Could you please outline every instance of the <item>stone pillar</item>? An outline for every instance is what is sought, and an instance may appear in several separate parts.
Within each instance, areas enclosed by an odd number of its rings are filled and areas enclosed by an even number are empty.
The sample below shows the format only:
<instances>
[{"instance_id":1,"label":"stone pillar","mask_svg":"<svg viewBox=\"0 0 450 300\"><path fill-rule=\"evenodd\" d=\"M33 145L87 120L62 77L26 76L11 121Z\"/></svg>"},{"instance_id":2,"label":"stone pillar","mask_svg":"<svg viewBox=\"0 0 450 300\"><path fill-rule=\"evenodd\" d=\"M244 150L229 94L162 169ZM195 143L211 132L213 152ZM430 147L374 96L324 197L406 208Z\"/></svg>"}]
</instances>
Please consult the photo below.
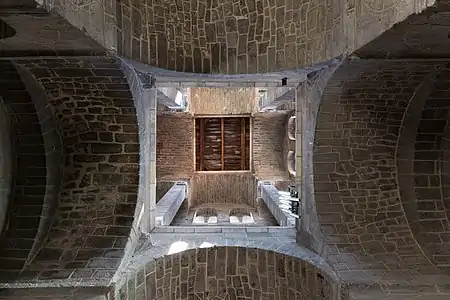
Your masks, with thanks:
<instances>
[{"instance_id":1,"label":"stone pillar","mask_svg":"<svg viewBox=\"0 0 450 300\"><path fill-rule=\"evenodd\" d=\"M142 157L140 162L146 164L144 177L145 179L144 210L141 230L144 232L151 232L155 226L156 193L156 139L157 97L157 88L150 88L146 90L145 88L142 96L144 112L144 127L146 138L144 139L145 143L141 152Z\"/></svg>"},{"instance_id":2,"label":"stone pillar","mask_svg":"<svg viewBox=\"0 0 450 300\"><path fill-rule=\"evenodd\" d=\"M295 130L296 135L295 148L296 153L295 162L295 168L296 172L295 177L295 182L296 188L299 194L299 198L303 200L303 196L302 189L303 189L302 184L302 144L302 127L303 129L302 122L303 118L302 117L302 103L304 95L304 91L305 87L303 82L296 88L295 99L295 105L296 109L295 113L296 119L296 132ZM296 228L300 230L300 219L296 219ZM300 207L299 215L302 216L303 201Z\"/></svg>"}]
</instances>

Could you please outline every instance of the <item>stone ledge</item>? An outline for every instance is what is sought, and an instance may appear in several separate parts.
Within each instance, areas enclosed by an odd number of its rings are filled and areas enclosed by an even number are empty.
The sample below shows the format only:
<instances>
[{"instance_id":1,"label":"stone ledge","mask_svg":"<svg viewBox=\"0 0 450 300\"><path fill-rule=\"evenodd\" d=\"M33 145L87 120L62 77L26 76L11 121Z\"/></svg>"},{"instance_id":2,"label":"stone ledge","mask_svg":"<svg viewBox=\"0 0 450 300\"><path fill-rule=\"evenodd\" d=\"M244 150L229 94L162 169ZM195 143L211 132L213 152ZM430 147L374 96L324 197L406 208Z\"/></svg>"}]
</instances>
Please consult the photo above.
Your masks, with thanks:
<instances>
[{"instance_id":1,"label":"stone ledge","mask_svg":"<svg viewBox=\"0 0 450 300\"><path fill-rule=\"evenodd\" d=\"M186 197L186 183L180 182L182 183L175 183L172 187L163 197L156 205L156 226L169 226L172 222L176 214L181 206L183 202Z\"/></svg>"},{"instance_id":2,"label":"stone ledge","mask_svg":"<svg viewBox=\"0 0 450 300\"><path fill-rule=\"evenodd\" d=\"M270 211L277 221L280 226L294 227L296 220L297 216L290 212L287 208L283 207L284 206L289 207L289 199L284 200L280 199L279 191L271 184L261 184L261 197Z\"/></svg>"},{"instance_id":3,"label":"stone ledge","mask_svg":"<svg viewBox=\"0 0 450 300\"><path fill-rule=\"evenodd\" d=\"M208 225L204 226L198 225L200 226L163 226L157 227L151 232L156 234L163 233L208 233L246 233L251 234L262 233L285 234L293 232L293 227L265 226L258 227L232 226L222 226Z\"/></svg>"}]
</instances>

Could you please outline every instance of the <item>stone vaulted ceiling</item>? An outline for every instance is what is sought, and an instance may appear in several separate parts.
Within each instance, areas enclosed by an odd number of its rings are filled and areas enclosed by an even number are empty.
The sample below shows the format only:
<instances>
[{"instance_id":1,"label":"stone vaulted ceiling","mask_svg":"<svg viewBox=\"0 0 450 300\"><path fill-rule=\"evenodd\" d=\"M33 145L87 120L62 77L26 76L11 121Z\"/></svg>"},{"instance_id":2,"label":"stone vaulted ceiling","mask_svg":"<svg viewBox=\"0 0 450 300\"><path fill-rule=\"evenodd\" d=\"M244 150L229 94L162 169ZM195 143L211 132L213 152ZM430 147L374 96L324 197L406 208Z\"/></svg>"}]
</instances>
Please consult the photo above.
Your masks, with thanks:
<instances>
[{"instance_id":1,"label":"stone vaulted ceiling","mask_svg":"<svg viewBox=\"0 0 450 300\"><path fill-rule=\"evenodd\" d=\"M206 298L212 290L217 299L277 297L284 300L311 296L325 300L406 299L436 300L449 299L448 279L450 260L449 185L450 135L448 13L448 1L442 1L420 14L407 17L432 5L432 1L381 0L349 1L213 1L51 0L38 2L62 15L52 14L28 0L0 1L0 142L0 221L3 227L0 242L0 299L87 299L99 295L96 287L107 287L130 262L137 263L122 280L127 283L115 286L121 299L166 299L170 292ZM156 132L156 92L143 75L106 50L165 69L201 73L257 73L305 67L351 51L356 55L337 66L311 73L297 91L297 133L302 140L302 174L295 179L302 187L304 210L297 229L297 245L293 228L285 235L270 231L238 236L212 233L206 238L221 248L202 249L206 236L171 232L153 232L151 244L138 226L141 211L148 221L154 207L143 207L161 169L157 167L156 137L181 141L192 138L187 132L190 119L182 115L178 123L187 130L172 135L173 119L158 116L158 121L169 128L165 135ZM176 180L190 178L194 168L188 147L182 144L179 148L191 159L178 163L178 168L166 168L166 177L185 168ZM254 120L260 128L284 128L288 115L279 120L274 118ZM172 243L184 241L190 250L168 256ZM32 287L51 287L34 298L28 297ZM264 129L260 139L274 141L280 129L274 129L269 136ZM267 166L281 163L263 161L256 171L265 174ZM148 250L133 256L135 248ZM80 297L76 285L86 288ZM101 288L102 299L111 290ZM174 160L169 150L164 160ZM353 284L350 299L346 287ZM187 289L192 282L198 289ZM180 287L167 291L172 284Z\"/></svg>"},{"instance_id":2,"label":"stone vaulted ceiling","mask_svg":"<svg viewBox=\"0 0 450 300\"><path fill-rule=\"evenodd\" d=\"M201 73L260 73L308 66L357 49L405 18L433 4L432 0L354 0L348 1L334 0L243 0L238 2L210 0L183 1L179 0L81 0L77 1L61 0L44 0L45 7L56 11L77 27L83 30L108 49L115 50L126 57L171 70Z\"/></svg>"}]
</instances>

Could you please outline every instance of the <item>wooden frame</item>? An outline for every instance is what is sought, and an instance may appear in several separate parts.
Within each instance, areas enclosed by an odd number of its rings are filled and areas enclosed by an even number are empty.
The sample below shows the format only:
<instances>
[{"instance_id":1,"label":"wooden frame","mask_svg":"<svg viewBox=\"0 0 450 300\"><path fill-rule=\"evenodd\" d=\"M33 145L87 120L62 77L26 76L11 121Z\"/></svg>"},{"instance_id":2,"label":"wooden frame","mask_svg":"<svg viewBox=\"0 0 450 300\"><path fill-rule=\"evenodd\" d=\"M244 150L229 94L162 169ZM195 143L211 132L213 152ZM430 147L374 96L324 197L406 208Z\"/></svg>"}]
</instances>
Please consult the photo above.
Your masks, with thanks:
<instances>
[{"instance_id":1,"label":"wooden frame","mask_svg":"<svg viewBox=\"0 0 450 300\"><path fill-rule=\"evenodd\" d=\"M195 150L199 152L194 154L196 172L239 172L251 170L251 127L252 121L250 115L232 115L222 116L214 115L212 116L201 116L195 118L194 127L194 141L196 144ZM215 137L218 144L214 144L215 152L215 158L207 158L205 162L205 154L211 156L210 149L211 145L206 145L205 139L208 135L207 122L207 118L216 119L216 133ZM225 120L227 118L242 119L240 120L232 121L228 124ZM233 149L240 152L240 159L233 154ZM231 134L233 143L228 143L226 139L231 137L226 135ZM207 167L213 161L216 167L212 168ZM228 163L232 164L227 167ZM250 141L248 138L250 135ZM229 132L234 127L234 129Z\"/></svg>"},{"instance_id":2,"label":"wooden frame","mask_svg":"<svg viewBox=\"0 0 450 300\"><path fill-rule=\"evenodd\" d=\"M224 120L225 119L221 118L221 167L223 172L225 168L225 164L224 155L225 149L224 132Z\"/></svg>"}]
</instances>

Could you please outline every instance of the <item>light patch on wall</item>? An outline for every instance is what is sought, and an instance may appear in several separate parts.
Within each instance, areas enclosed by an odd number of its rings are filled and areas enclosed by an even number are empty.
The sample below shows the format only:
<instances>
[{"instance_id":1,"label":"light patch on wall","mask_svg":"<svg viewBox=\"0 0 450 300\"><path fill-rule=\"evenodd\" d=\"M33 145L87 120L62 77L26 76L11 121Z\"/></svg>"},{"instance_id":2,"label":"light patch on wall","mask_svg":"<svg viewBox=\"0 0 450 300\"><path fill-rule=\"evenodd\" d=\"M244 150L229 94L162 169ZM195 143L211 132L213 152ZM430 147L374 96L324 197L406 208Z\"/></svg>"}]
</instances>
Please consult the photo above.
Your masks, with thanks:
<instances>
[{"instance_id":1,"label":"light patch on wall","mask_svg":"<svg viewBox=\"0 0 450 300\"><path fill-rule=\"evenodd\" d=\"M167 254L169 255L181 252L187 250L188 246L189 246L187 242L178 241L171 244L171 245L169 249Z\"/></svg>"},{"instance_id":2,"label":"light patch on wall","mask_svg":"<svg viewBox=\"0 0 450 300\"><path fill-rule=\"evenodd\" d=\"M181 92L179 91L178 90L175 98L175 102L180 106L184 107L183 98L183 96Z\"/></svg>"}]
</instances>

